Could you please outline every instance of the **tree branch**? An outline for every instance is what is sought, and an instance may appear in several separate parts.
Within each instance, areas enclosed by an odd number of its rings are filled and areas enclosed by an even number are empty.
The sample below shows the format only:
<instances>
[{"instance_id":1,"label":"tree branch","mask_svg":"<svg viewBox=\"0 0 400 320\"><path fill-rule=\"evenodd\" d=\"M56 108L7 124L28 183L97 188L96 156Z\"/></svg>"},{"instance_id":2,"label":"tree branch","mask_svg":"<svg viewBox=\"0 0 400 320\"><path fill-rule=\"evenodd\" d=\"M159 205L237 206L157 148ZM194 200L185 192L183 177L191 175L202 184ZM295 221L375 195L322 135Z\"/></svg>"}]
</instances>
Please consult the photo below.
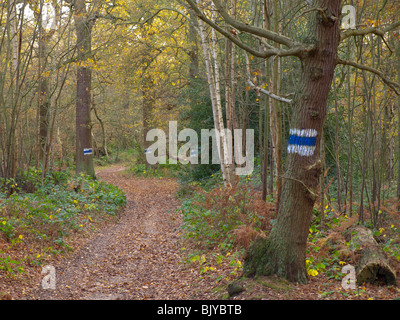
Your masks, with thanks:
<instances>
[{"instance_id":1,"label":"tree branch","mask_svg":"<svg viewBox=\"0 0 400 320\"><path fill-rule=\"evenodd\" d=\"M304 46L298 43L293 42L290 39L270 31L259 28L252 27L247 25L250 29L257 29L265 31L268 34L272 34L279 38L286 39L289 41L284 41L286 45L290 43L289 49L282 49L271 47L264 51L260 51L256 50L240 41L240 39L227 31L223 28L219 26L206 16L198 7L194 1L190 0L185 0L190 6L194 12L195 15L231 41L239 47L249 53L257 57L265 59L274 56L284 57L287 56L296 56L300 58L307 52L313 50L314 46ZM225 21L238 30L250 33L254 35L269 39L276 38L274 37L266 37L264 33L264 35L251 32L241 29L237 24L245 25L231 18L231 21ZM236 23L230 23L236 21ZM279 41L273 40L277 42Z\"/></svg>"},{"instance_id":2,"label":"tree branch","mask_svg":"<svg viewBox=\"0 0 400 320\"><path fill-rule=\"evenodd\" d=\"M225 9L220 0L213 0L217 10L226 22L231 25L235 28L241 31L260 36L262 37L286 46L290 48L300 45L300 44L287 37L271 31L261 28L255 27L245 23L236 20L231 17ZM187 0L188 3L193 2L192 0Z\"/></svg>"},{"instance_id":3,"label":"tree branch","mask_svg":"<svg viewBox=\"0 0 400 320\"><path fill-rule=\"evenodd\" d=\"M385 77L385 75L380 71L374 68L367 66L351 61L338 58L337 60L337 64L348 65L349 65L362 70L368 71L375 74L387 85L398 95L400 95L396 88L400 88L400 84L397 83L392 81Z\"/></svg>"},{"instance_id":4,"label":"tree branch","mask_svg":"<svg viewBox=\"0 0 400 320\"><path fill-rule=\"evenodd\" d=\"M380 29L376 27L372 27L364 29L351 29L347 30L341 34L340 42L350 37L355 36L363 36L369 34L374 34L383 37L385 33L386 33L400 27L400 21L398 21L394 23L389 25L383 29Z\"/></svg>"},{"instance_id":5,"label":"tree branch","mask_svg":"<svg viewBox=\"0 0 400 320\"><path fill-rule=\"evenodd\" d=\"M250 70L250 66L249 59L246 53L245 52L247 80L248 84L257 92L260 92L267 95L273 99L277 100L278 101L290 104L292 103L292 100L274 94L257 86L251 81Z\"/></svg>"}]
</instances>

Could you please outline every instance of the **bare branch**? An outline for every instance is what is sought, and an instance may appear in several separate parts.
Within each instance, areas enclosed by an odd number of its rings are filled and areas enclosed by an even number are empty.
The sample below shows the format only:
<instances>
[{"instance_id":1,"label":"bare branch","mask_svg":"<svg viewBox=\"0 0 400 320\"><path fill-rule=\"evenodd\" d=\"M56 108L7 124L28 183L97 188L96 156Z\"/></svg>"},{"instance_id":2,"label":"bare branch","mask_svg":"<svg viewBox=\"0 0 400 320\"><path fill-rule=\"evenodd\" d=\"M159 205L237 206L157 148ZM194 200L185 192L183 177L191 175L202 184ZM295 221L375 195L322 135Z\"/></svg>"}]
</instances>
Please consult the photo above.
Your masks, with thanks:
<instances>
[{"instance_id":1,"label":"bare branch","mask_svg":"<svg viewBox=\"0 0 400 320\"><path fill-rule=\"evenodd\" d=\"M225 9L220 0L213 0L217 10L227 23L231 25L235 28L243 32L245 32L263 37L286 46L290 48L299 45L299 43L297 43L288 37L279 34L266 29L260 28L238 21L231 17ZM188 2L192 2L191 0L187 0Z\"/></svg>"},{"instance_id":2,"label":"bare branch","mask_svg":"<svg viewBox=\"0 0 400 320\"><path fill-rule=\"evenodd\" d=\"M355 36L363 36L369 34L374 34L383 37L385 33L389 32L399 27L400 27L400 21L398 21L394 23L387 26L383 29L380 29L376 27L372 27L364 29L351 29L347 30L341 34L341 38L340 41L342 41L350 37Z\"/></svg>"},{"instance_id":3,"label":"bare branch","mask_svg":"<svg viewBox=\"0 0 400 320\"><path fill-rule=\"evenodd\" d=\"M356 62L342 59L338 59L336 64L349 65L362 70L368 71L375 74L398 95L400 95L396 88L400 88L400 84L397 83L392 81L385 77L385 75L380 71L374 68L357 63Z\"/></svg>"},{"instance_id":4,"label":"bare branch","mask_svg":"<svg viewBox=\"0 0 400 320\"><path fill-rule=\"evenodd\" d=\"M300 58L307 52L312 50L315 46L304 46L298 43L291 42L291 46L289 46L289 49L282 49L271 47L264 51L260 51L256 50L240 41L240 39L227 31L223 28L219 26L205 15L197 6L195 2L191 0L185 0L191 7L194 12L197 16L199 18L209 25L221 34L237 45L239 47L249 53L257 57L264 58L268 58L274 56L284 57L287 56L296 56ZM290 39L264 29L256 28L283 38L287 39L291 41ZM238 30L248 32L241 29L227 21L231 25ZM259 37L268 38L256 33L251 33ZM242 23L235 21L237 20L231 19L240 24Z\"/></svg>"},{"instance_id":5,"label":"bare branch","mask_svg":"<svg viewBox=\"0 0 400 320\"><path fill-rule=\"evenodd\" d=\"M274 94L257 86L251 81L250 72L250 66L249 59L246 53L245 52L246 65L247 77L247 81L251 88L252 88L257 92L259 92L267 95L273 99L278 100L278 101L290 104L292 103L292 100Z\"/></svg>"},{"instance_id":6,"label":"bare branch","mask_svg":"<svg viewBox=\"0 0 400 320\"><path fill-rule=\"evenodd\" d=\"M226 22L236 29L241 31L268 39L286 46L290 48L297 47L301 46L301 44L296 42L291 39L287 37L265 29L256 27L250 25L236 20L231 17L225 9L221 2L218 0L213 0L217 10ZM208 24L210 24L208 19L193 0L185 0L196 14L200 18ZM277 55L276 53L272 53L268 56Z\"/></svg>"}]
</instances>

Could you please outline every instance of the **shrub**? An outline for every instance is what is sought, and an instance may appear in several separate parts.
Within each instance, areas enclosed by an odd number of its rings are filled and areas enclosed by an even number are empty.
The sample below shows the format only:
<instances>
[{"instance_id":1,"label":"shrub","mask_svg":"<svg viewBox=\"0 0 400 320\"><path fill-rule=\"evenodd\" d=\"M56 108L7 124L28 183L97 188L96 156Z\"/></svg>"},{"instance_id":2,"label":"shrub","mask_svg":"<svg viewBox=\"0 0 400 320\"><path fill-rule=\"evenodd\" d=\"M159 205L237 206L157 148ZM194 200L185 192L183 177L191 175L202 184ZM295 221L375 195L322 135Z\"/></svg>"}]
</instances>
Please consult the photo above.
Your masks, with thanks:
<instances>
[{"instance_id":1,"label":"shrub","mask_svg":"<svg viewBox=\"0 0 400 320\"><path fill-rule=\"evenodd\" d=\"M255 199L256 192L250 183L237 181L231 188L219 187L215 188L208 192L198 188L191 199L183 201L181 209L183 217L183 227L185 234L185 238L194 240L197 244L208 247L214 247L223 242L227 242L234 243L245 248L258 236L262 236L270 227L269 218L269 213L272 209L272 204L270 205L260 200Z\"/></svg>"},{"instance_id":2,"label":"shrub","mask_svg":"<svg viewBox=\"0 0 400 320\"><path fill-rule=\"evenodd\" d=\"M117 214L119 208L126 204L125 194L115 186L102 182L85 175L76 175L71 172L50 172L42 179L42 173L36 169L31 169L24 173L20 173L15 181L3 181L3 190L0 194L0 234L9 244L10 248L17 243L24 242L25 247L35 243L34 247L43 250L50 247L49 252L58 253L71 249L67 242L68 236L74 232L80 232L91 228L93 223L100 221ZM0 252L0 261L6 261L6 257Z\"/></svg>"}]
</instances>

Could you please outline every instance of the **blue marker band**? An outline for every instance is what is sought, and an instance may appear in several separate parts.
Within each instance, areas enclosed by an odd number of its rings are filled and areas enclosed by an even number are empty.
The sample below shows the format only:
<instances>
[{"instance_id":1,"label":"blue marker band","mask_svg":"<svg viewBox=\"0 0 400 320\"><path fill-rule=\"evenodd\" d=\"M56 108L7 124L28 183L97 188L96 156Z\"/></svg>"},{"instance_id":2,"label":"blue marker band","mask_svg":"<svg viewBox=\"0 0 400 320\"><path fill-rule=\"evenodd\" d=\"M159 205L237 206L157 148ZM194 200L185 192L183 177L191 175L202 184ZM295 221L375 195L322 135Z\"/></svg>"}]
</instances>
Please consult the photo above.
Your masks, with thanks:
<instances>
[{"instance_id":1,"label":"blue marker band","mask_svg":"<svg viewBox=\"0 0 400 320\"><path fill-rule=\"evenodd\" d=\"M301 137L294 135L290 135L289 140L289 145L298 145L311 146L315 146L316 142L316 137Z\"/></svg>"},{"instance_id":2,"label":"blue marker band","mask_svg":"<svg viewBox=\"0 0 400 320\"><path fill-rule=\"evenodd\" d=\"M288 153L294 153L298 154L302 156L310 156L314 155L316 143L317 131L313 129L291 129L289 138L288 147Z\"/></svg>"}]
</instances>

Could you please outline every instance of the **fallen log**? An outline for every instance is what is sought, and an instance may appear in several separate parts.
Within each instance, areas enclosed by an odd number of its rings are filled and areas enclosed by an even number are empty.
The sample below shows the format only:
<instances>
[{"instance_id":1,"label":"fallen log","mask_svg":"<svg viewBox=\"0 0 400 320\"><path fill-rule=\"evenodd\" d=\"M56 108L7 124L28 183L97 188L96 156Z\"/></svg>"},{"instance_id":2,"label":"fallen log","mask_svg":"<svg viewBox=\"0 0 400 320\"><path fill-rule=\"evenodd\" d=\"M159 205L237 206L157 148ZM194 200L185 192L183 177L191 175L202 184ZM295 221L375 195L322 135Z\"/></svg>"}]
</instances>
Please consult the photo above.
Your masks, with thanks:
<instances>
[{"instance_id":1,"label":"fallen log","mask_svg":"<svg viewBox=\"0 0 400 320\"><path fill-rule=\"evenodd\" d=\"M383 281L388 285L394 285L396 281L396 270L391 266L390 261L386 254L374 238L371 230L361 226L353 226L346 230L345 235L346 241L351 242L356 249L355 256L357 258L355 262L356 264L357 283L360 285L363 283L373 283Z\"/></svg>"}]
</instances>

